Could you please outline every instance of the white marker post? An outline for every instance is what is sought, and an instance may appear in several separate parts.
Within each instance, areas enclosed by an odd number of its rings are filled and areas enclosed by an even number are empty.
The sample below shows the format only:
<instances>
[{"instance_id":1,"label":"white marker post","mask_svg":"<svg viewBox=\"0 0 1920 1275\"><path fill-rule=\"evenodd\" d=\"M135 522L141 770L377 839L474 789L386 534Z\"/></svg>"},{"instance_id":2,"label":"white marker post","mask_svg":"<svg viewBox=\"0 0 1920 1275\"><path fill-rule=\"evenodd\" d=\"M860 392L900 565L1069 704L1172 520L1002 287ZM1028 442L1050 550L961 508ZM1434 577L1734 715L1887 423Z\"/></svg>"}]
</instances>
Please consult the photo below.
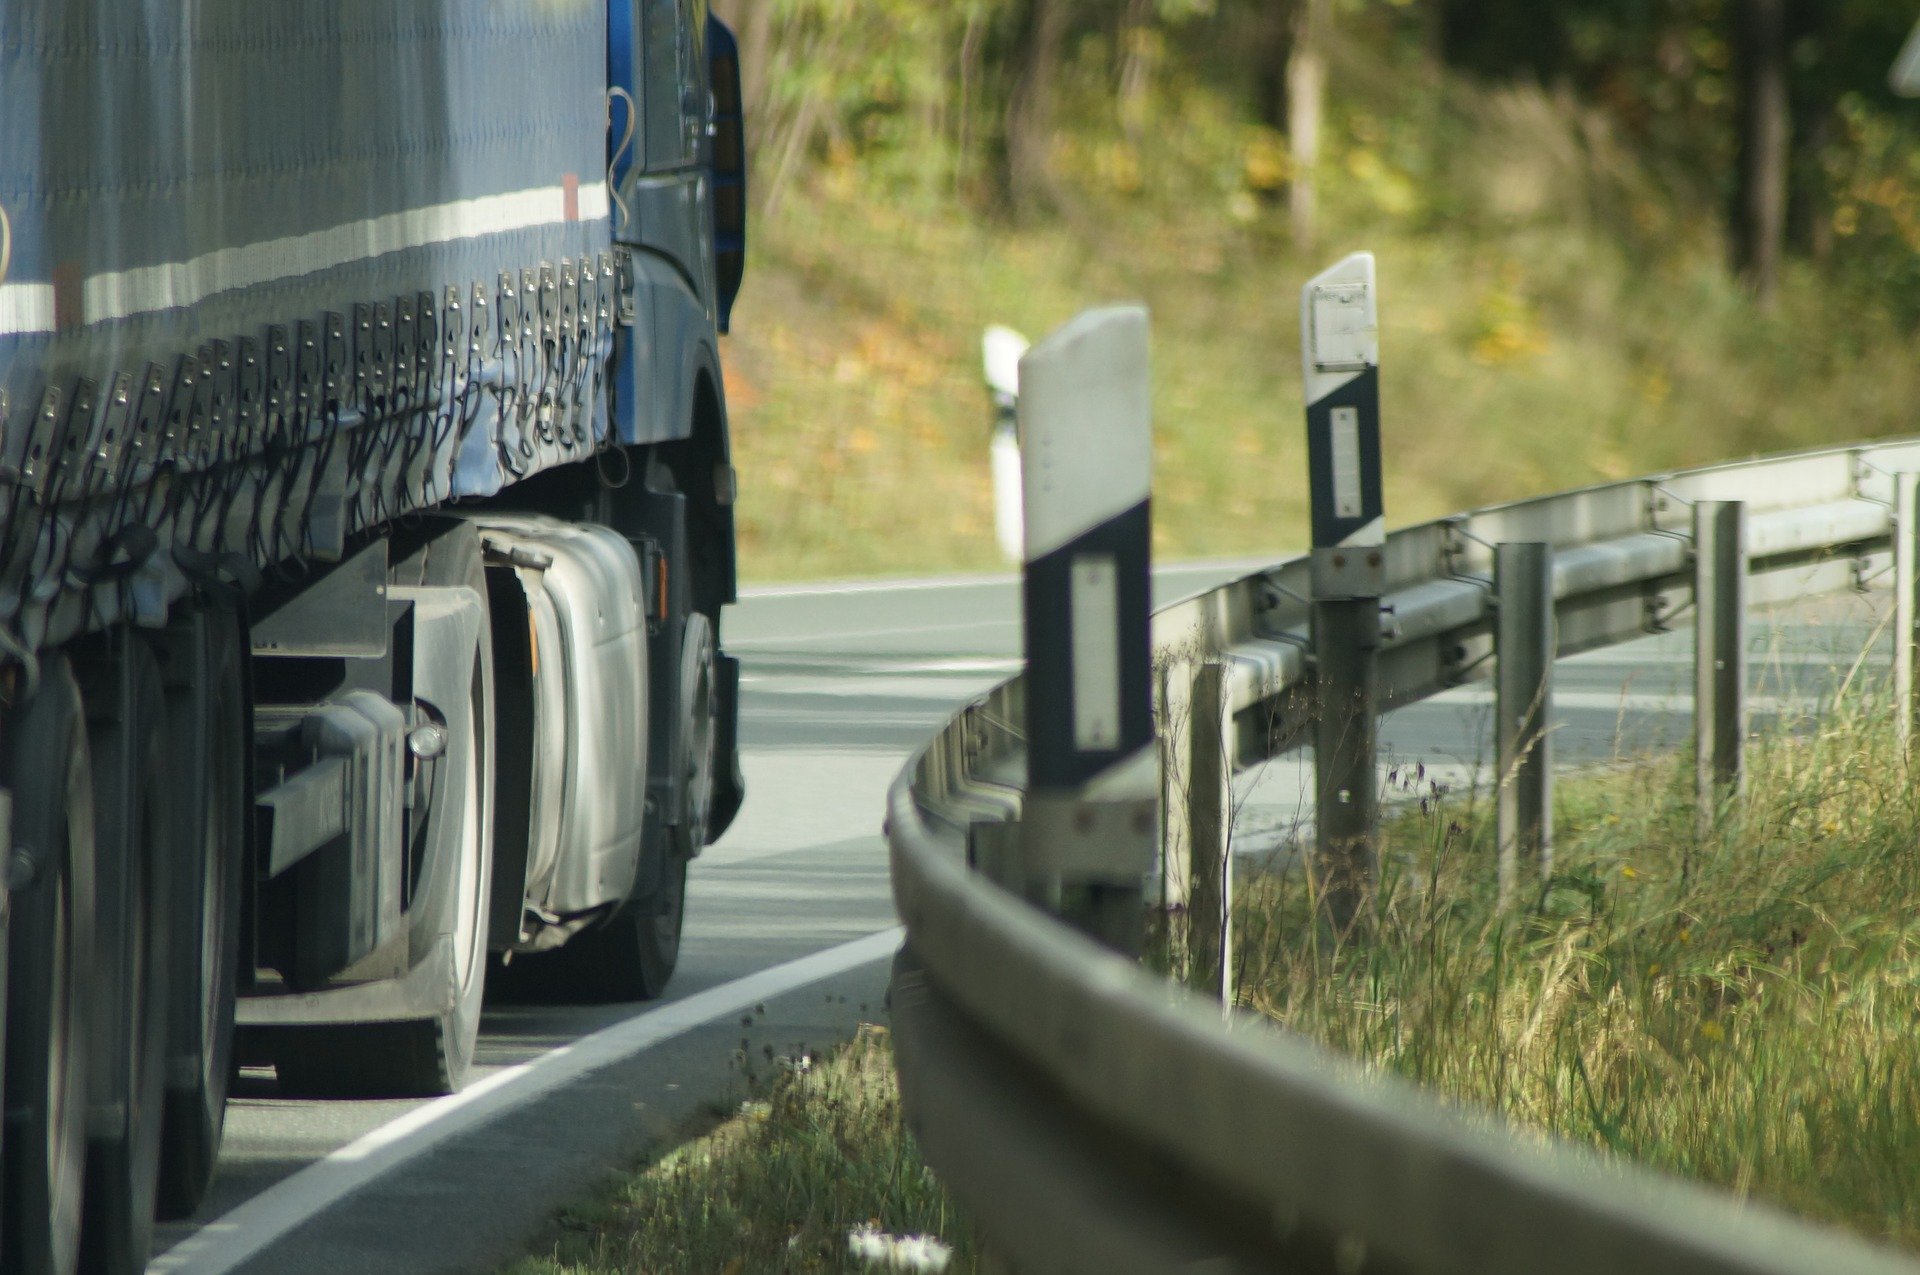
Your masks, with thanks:
<instances>
[{"instance_id":1,"label":"white marker post","mask_svg":"<svg viewBox=\"0 0 1920 1275\"><path fill-rule=\"evenodd\" d=\"M1018 429L1019 363L1031 346L1026 337L1010 328L993 324L983 331L982 355L985 380L995 413L990 443L990 462L994 494L996 540L1005 558L1016 563L1022 559L1023 539L1021 454Z\"/></svg>"},{"instance_id":2,"label":"white marker post","mask_svg":"<svg viewBox=\"0 0 1920 1275\"><path fill-rule=\"evenodd\" d=\"M1123 306L1085 312L1027 353L1020 363L1018 410L1023 458L1028 788L1020 843L1025 891L1101 942L1137 954L1142 940L1144 879L1153 866L1158 793L1150 684L1150 489L1151 445L1147 313L1141 306Z\"/></svg>"},{"instance_id":3,"label":"white marker post","mask_svg":"<svg viewBox=\"0 0 1920 1275\"><path fill-rule=\"evenodd\" d=\"M1308 283L1302 292L1301 321L1312 521L1313 648L1317 666L1317 711L1315 735L1317 858L1326 912L1336 932L1345 935L1370 910L1377 861L1377 662L1385 576L1375 263L1371 253L1352 255Z\"/></svg>"}]
</instances>

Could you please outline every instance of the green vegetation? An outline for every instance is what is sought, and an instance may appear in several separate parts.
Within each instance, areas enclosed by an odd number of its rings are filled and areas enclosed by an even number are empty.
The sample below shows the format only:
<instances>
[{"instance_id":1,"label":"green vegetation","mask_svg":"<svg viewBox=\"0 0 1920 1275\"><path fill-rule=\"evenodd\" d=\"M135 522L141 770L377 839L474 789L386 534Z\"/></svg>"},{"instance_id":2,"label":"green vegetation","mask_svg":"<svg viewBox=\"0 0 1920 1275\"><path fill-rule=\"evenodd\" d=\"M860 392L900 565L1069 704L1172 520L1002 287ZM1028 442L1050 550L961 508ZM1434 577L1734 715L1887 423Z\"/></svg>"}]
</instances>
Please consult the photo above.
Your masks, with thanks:
<instances>
[{"instance_id":1,"label":"green vegetation","mask_svg":"<svg viewBox=\"0 0 1920 1275\"><path fill-rule=\"evenodd\" d=\"M1909 13L1886 3L1814 6L1832 30L1796 37L1796 110L1784 258L1763 302L1750 276L1734 274L1727 210L1738 183L1736 13L1755 0L1619 4L1338 0L1317 45L1329 88L1310 170L1265 87L1288 49L1253 0L976 0L953 6L836 0L733 0L747 61L759 207L751 268L727 356L739 471L742 559L749 578L883 574L995 565L977 340L986 322L1007 322L1037 337L1088 304L1137 297L1154 310L1158 550L1176 556L1274 552L1303 543L1305 503L1297 362L1297 285L1339 253L1369 247L1381 257L1389 518L1396 522L1658 468L1907 430L1920 385L1911 343L1920 308L1920 134L1880 86ZM1014 87L1038 54L1034 9L1063 8L1046 103L1022 100ZM1460 10L1514 11L1528 39L1460 30ZM1008 136L1040 106L1051 122L1039 146ZM1314 194L1309 234L1297 229L1294 187Z\"/></svg>"},{"instance_id":2,"label":"green vegetation","mask_svg":"<svg viewBox=\"0 0 1920 1275\"><path fill-rule=\"evenodd\" d=\"M1317 935L1305 880L1269 878L1241 899L1242 997L1287 1027L1531 1131L1567 1138L1910 1247L1920 1247L1920 1052L1913 1047L1920 997L1920 800L1885 714L1854 695L1806 734L1773 733L1751 751L1750 794L1706 845L1695 847L1690 761L1658 760L1563 785L1555 872L1539 906L1503 916L1495 909L1490 812L1404 776L1428 809L1391 825L1377 934L1334 950Z\"/></svg>"},{"instance_id":3,"label":"green vegetation","mask_svg":"<svg viewBox=\"0 0 1920 1275\"><path fill-rule=\"evenodd\" d=\"M549 1252L510 1266L508 1275L774 1275L785 1272L865 1271L876 1268L851 1254L849 1233L865 1230L903 1239L931 1235L954 1249L945 1270L961 1275L976 1268L972 1235L934 1182L902 1126L889 1033L871 1025L825 1061L792 1065L729 1118L653 1163L619 1179L598 1200L563 1215Z\"/></svg>"}]
</instances>

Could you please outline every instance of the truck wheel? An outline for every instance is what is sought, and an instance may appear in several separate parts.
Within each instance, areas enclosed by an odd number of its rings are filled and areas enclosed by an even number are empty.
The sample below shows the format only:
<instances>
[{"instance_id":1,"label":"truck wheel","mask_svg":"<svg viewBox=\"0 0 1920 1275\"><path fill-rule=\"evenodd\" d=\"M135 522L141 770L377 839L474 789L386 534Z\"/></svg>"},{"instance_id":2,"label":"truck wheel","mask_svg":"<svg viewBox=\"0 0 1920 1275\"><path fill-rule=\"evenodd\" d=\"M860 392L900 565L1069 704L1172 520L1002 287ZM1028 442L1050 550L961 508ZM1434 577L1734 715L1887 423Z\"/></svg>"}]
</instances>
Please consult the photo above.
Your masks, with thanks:
<instances>
[{"instance_id":1,"label":"truck wheel","mask_svg":"<svg viewBox=\"0 0 1920 1275\"><path fill-rule=\"evenodd\" d=\"M471 1065L478 1034L487 965L488 916L491 881L494 762L492 645L484 625L474 649L468 702L462 715L448 714L449 740L438 761L445 783L458 784L458 800L434 799L418 843L425 868L414 901L415 959L423 959L444 936L452 949L445 1010L432 1018L389 1023L294 1030L278 1036L275 1068L284 1091L315 1096L438 1096L458 1091ZM488 595L478 537L470 523L456 523L442 534L431 535L417 552L399 560L393 570L394 584L405 586L467 585L485 603Z\"/></svg>"},{"instance_id":2,"label":"truck wheel","mask_svg":"<svg viewBox=\"0 0 1920 1275\"><path fill-rule=\"evenodd\" d=\"M45 663L41 684L8 735L7 782L15 800L6 1018L4 1170L0 1182L0 1268L15 1275L64 1275L77 1267L80 1242L87 1127L89 1007L94 980L95 866L92 784L80 696L64 656Z\"/></svg>"},{"instance_id":3,"label":"truck wheel","mask_svg":"<svg viewBox=\"0 0 1920 1275\"><path fill-rule=\"evenodd\" d=\"M509 968L521 973L514 986L527 988L542 1001L604 1003L654 999L662 994L677 964L684 910L687 860L670 852L660 885L652 895L627 902L604 923L574 936L559 950L522 957Z\"/></svg>"},{"instance_id":4,"label":"truck wheel","mask_svg":"<svg viewBox=\"0 0 1920 1275\"><path fill-rule=\"evenodd\" d=\"M86 678L83 694L89 729L96 825L100 973L93 1005L89 1127L81 1258L85 1269L116 1272L144 1269L151 1243L159 1168L166 1049L169 1021L167 996L173 857L165 699L158 664L146 642L123 630L106 637L96 678Z\"/></svg>"},{"instance_id":5,"label":"truck wheel","mask_svg":"<svg viewBox=\"0 0 1920 1275\"><path fill-rule=\"evenodd\" d=\"M167 699L175 765L170 782L183 799L175 803L178 844L182 852L179 881L198 886L181 890L169 968L171 1017L158 1202L161 1218L183 1218L197 1210L213 1178L222 1136L232 1061L247 817L245 762L247 742L241 625L232 611L211 606L198 619L182 653L187 667L177 670Z\"/></svg>"},{"instance_id":6,"label":"truck wheel","mask_svg":"<svg viewBox=\"0 0 1920 1275\"><path fill-rule=\"evenodd\" d=\"M683 783L682 819L671 827L672 850L683 860L697 856L708 842L714 798L717 758L718 724L715 679L716 646L712 625L705 613L692 612L687 619L682 642L680 702L682 750L678 770Z\"/></svg>"}]
</instances>

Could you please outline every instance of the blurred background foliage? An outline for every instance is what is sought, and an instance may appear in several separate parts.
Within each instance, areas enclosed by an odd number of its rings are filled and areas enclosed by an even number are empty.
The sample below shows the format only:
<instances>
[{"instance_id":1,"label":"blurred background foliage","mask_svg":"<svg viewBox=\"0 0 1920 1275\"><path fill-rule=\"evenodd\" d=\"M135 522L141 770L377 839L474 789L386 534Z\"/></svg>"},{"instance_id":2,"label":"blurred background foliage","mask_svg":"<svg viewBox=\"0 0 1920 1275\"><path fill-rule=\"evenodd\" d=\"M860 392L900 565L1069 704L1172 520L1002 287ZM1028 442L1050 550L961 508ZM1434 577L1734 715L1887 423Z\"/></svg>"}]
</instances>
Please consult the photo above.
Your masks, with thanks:
<instances>
[{"instance_id":1,"label":"blurred background foliage","mask_svg":"<svg viewBox=\"0 0 1920 1275\"><path fill-rule=\"evenodd\" d=\"M1909 431L1920 380L1920 113L1887 90L1887 72L1920 7L1886 0L953 0L715 0L742 43L757 220L728 376L742 475L742 551L751 577L864 574L993 565L978 331L996 320L1040 335L1088 303L1143 298L1155 314L1156 538L1169 555L1272 554L1303 542L1305 501L1295 315L1299 283L1335 256L1362 247L1380 254L1390 520L1400 523L1481 502L1758 451Z\"/></svg>"}]
</instances>

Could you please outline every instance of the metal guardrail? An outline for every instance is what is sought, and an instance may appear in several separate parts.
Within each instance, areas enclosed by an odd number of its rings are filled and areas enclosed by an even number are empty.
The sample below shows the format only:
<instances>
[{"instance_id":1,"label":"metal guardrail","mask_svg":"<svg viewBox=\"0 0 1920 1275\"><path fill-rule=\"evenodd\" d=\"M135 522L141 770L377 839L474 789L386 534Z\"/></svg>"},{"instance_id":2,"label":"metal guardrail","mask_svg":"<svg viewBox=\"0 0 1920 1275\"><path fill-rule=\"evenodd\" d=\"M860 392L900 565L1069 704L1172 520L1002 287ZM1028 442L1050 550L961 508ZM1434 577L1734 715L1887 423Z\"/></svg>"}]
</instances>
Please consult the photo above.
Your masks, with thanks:
<instances>
[{"instance_id":1,"label":"metal guardrail","mask_svg":"<svg viewBox=\"0 0 1920 1275\"><path fill-rule=\"evenodd\" d=\"M978 1220L993 1247L1022 1270L1107 1272L1295 1270L1524 1274L1920 1272L1909 1257L1734 1197L1563 1145L1511 1136L1252 1016L1222 1016L1218 1004L1156 979L967 868L968 829L1019 818L1025 777L1023 680L1016 677L962 710L911 762L891 790L888 820L896 901L909 933L894 982L896 1048L907 1113L929 1160ZM1438 520L1390 535L1385 546L1387 620L1378 673L1385 707L1397 707L1488 674L1494 641L1493 559L1503 541L1551 544L1555 651L1562 656L1662 631L1694 604L1692 504L1744 501L1751 601L1765 604L1865 588L1892 569L1894 538L1898 473L1920 470L1920 439L1778 457L1616 483ZM1223 662L1233 766L1246 767L1293 747L1313 714L1308 564L1303 557L1163 609L1152 618L1156 658L1164 668ZM1188 682L1166 677L1156 712L1175 713Z\"/></svg>"}]
</instances>

